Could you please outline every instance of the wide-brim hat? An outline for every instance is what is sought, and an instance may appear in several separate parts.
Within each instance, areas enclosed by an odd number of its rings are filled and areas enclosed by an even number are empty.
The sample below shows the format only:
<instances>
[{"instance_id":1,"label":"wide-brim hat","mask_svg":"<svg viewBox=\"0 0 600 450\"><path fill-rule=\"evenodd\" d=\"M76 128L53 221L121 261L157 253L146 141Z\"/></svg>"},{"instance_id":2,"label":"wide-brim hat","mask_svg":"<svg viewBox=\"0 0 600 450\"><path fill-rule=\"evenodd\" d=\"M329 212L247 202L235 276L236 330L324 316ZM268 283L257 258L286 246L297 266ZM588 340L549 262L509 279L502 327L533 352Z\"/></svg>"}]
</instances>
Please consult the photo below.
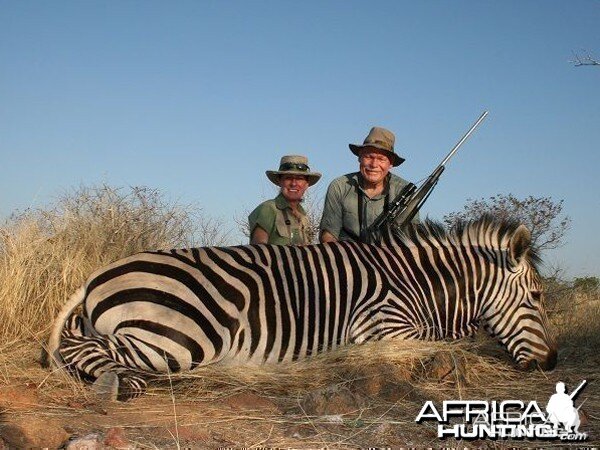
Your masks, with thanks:
<instances>
[{"instance_id":1,"label":"wide-brim hat","mask_svg":"<svg viewBox=\"0 0 600 450\"><path fill-rule=\"evenodd\" d=\"M321 173L315 172L311 172L308 163L307 157L300 155L286 155L281 158L280 163L279 170L268 170L265 172L268 179L273 183L279 186L280 175L297 175L304 176L307 178L309 186L313 185L322 177Z\"/></svg>"},{"instance_id":2,"label":"wide-brim hat","mask_svg":"<svg viewBox=\"0 0 600 450\"><path fill-rule=\"evenodd\" d=\"M393 133L385 128L377 127L373 127L364 141L362 145L354 144L349 144L349 148L355 155L360 156L360 150L367 148L373 148L382 151L385 155L389 157L394 167L398 166L406 160L394 152L395 137Z\"/></svg>"}]
</instances>

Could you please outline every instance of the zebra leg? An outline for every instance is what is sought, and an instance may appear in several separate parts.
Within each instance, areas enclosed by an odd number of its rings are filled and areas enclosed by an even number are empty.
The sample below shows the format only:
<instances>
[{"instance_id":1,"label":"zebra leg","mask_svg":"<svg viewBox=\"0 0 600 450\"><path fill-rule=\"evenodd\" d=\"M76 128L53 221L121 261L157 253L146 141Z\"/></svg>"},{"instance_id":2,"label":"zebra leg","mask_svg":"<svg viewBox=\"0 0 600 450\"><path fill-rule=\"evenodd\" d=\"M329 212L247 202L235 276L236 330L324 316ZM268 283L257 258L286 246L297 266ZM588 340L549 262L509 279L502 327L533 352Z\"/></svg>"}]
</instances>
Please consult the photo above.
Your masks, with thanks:
<instances>
[{"instance_id":1,"label":"zebra leg","mask_svg":"<svg viewBox=\"0 0 600 450\"><path fill-rule=\"evenodd\" d=\"M147 385L145 377L138 371L125 364L126 354L124 347L125 336L83 336L74 334L66 330L60 343L59 352L68 369L82 375L82 378L95 380L93 390L105 399L124 401L134 398L144 393Z\"/></svg>"},{"instance_id":2,"label":"zebra leg","mask_svg":"<svg viewBox=\"0 0 600 450\"><path fill-rule=\"evenodd\" d=\"M92 386L92 390L101 398L107 400L111 400L126 401L139 396L145 392L147 384L146 380L133 372L123 373L125 372L118 373L111 371L109 372L104 372L96 378Z\"/></svg>"}]
</instances>

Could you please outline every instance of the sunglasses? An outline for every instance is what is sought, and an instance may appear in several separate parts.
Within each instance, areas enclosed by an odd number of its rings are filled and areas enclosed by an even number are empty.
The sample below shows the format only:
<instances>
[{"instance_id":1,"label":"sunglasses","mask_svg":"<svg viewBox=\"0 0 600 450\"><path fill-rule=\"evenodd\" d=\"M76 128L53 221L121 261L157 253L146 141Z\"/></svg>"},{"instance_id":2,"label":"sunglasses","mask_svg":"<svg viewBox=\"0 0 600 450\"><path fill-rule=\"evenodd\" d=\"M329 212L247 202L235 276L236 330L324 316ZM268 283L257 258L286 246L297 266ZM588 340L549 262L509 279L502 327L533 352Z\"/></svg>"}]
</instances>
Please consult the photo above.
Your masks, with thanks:
<instances>
[{"instance_id":1,"label":"sunglasses","mask_svg":"<svg viewBox=\"0 0 600 450\"><path fill-rule=\"evenodd\" d=\"M280 166L279 171L296 171L307 172L310 170L309 166L305 164L291 163L285 163L281 165Z\"/></svg>"}]
</instances>

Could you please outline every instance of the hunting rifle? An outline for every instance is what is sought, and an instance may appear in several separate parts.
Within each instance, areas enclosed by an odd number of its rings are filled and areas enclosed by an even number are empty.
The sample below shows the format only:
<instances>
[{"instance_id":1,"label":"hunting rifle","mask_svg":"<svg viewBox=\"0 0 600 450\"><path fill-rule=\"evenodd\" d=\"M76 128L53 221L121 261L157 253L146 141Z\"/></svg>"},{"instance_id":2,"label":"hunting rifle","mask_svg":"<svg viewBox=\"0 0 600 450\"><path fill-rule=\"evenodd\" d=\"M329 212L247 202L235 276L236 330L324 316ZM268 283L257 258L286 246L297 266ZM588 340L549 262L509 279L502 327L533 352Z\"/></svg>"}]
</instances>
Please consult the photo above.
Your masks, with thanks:
<instances>
[{"instance_id":1,"label":"hunting rifle","mask_svg":"<svg viewBox=\"0 0 600 450\"><path fill-rule=\"evenodd\" d=\"M390 204L387 210L382 213L371 225L368 229L366 234L370 242L379 242L385 228L392 225L401 228L410 222L428 198L438 181L445 168L446 164L469 137L484 119L487 115L489 111L484 111L463 137L459 140L449 153L420 187L417 188L415 184L409 183L405 186Z\"/></svg>"}]
</instances>

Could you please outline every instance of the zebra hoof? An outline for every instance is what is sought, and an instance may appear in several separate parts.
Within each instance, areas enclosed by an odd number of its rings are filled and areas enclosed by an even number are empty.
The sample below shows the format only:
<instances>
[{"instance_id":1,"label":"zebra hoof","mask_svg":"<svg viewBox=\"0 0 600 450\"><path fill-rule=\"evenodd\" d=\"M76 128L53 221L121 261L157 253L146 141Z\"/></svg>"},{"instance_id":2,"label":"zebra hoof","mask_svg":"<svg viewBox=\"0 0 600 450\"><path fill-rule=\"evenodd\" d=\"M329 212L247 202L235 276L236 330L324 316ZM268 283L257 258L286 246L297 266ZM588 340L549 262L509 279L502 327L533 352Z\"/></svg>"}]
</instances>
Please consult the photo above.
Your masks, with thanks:
<instances>
[{"instance_id":1,"label":"zebra hoof","mask_svg":"<svg viewBox=\"0 0 600 450\"><path fill-rule=\"evenodd\" d=\"M112 401L116 401L118 397L119 389L119 379L116 373L112 372L104 372L93 382L92 389L100 399L105 400Z\"/></svg>"}]
</instances>

